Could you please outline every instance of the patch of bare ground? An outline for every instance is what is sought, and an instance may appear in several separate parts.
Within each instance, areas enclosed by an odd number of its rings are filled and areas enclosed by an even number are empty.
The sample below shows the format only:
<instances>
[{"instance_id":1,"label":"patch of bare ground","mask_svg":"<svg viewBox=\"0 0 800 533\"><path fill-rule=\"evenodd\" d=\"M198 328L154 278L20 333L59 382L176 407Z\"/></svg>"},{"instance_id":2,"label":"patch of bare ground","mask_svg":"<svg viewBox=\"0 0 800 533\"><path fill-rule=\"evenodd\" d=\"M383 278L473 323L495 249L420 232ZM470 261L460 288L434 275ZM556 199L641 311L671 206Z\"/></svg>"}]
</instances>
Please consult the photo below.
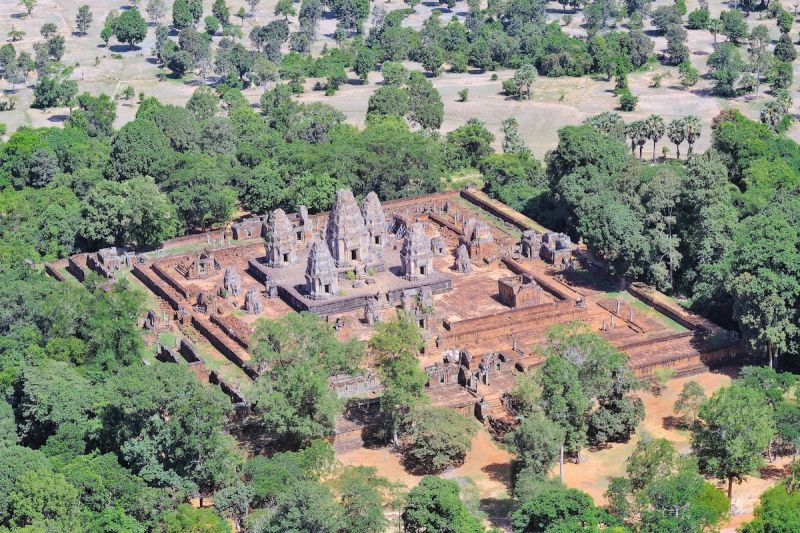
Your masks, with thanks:
<instances>
[{"instance_id":1,"label":"patch of bare ground","mask_svg":"<svg viewBox=\"0 0 800 533\"><path fill-rule=\"evenodd\" d=\"M15 5L1 20L26 32L25 38L15 44L16 49L31 51L34 43L41 40L38 31L44 22L54 22L67 41L63 63L74 67L72 78L78 81L80 92L116 94L129 85L148 96L155 96L165 103L183 105L201 81L191 78L157 80L160 70L151 57L155 33L152 25L145 41L132 49L114 42L106 47L99 38L103 20L111 9L124 10L130 3L119 0L41 0L30 17L19 16L23 8ZM453 130L472 117L482 120L499 139L500 122L511 115L519 120L521 133L538 158L557 144L557 130L563 126L579 124L587 117L616 108L618 102L612 93L613 83L601 77L561 78L539 77L535 83L532 100L520 101L506 97L501 91L502 80L512 76L512 71L496 71L498 79L493 81L490 72L473 71L465 74L447 73L432 80L442 96L445 106L444 133ZM694 148L703 150L710 145L710 120L726 107L740 107L748 117L757 119L763 103L770 98L764 85L760 93L728 100L710 95L711 81L705 78L688 90L681 88L676 68L653 64L646 71L631 74L628 82L640 101L636 111L623 114L626 121L641 119L654 112L668 119L693 113L702 119L705 129ZM315 80L308 80L306 92L298 98L302 101L322 101L335 106L346 114L348 122L363 126L369 97L380 86L381 74L375 71L363 85L350 73L351 80L332 96L312 90ZM0 118L13 131L23 124L38 127L62 124L70 112L65 107L41 111L30 108L35 77L24 86L17 86L12 94L18 99L17 110L1 113ZM433 11L440 11L442 24L455 17L463 21L468 9L465 0L459 0L452 10L428 1L417 5L413 14L404 21L404 25L419 29ZM714 46L711 34L703 30L688 30L688 44L692 51L691 61L702 73L706 72L706 61ZM234 17L234 24L240 25L245 43L252 27L277 19L273 13L277 0L262 0L254 12L241 22ZM571 21L565 26L561 6L550 1L547 18L561 23L567 33L578 36L585 35L582 12L571 13ZM332 37L336 22L333 17L324 16L318 27L318 39L311 48L315 54L335 44ZM88 2L94 14L94 22L86 36L75 35L74 19L78 6ZM119 127L135 117L137 104L121 101L115 126ZM774 40L779 36L774 22L754 13L747 19L748 25L765 24ZM379 4L388 11L408 7L400 0L392 0ZM254 87L245 91L246 96L255 106L263 90ZM710 9L714 15L730 7L720 0L711 0ZM665 39L651 32L657 55L666 47ZM250 11L243 0L228 0L232 14L242 7ZM659 88L649 87L656 73L667 74ZM800 124L796 123L786 132L791 138L800 139ZM469 88L469 101L459 102L458 91ZM294 31L299 26L296 17L290 17L290 28ZM205 15L210 13L211 0L204 0ZM697 7L697 0L688 0L689 11ZM0 90L13 91L3 79ZM163 22L169 22L172 2L168 2L168 13ZM800 75L799 59L795 64L796 75ZM674 156L674 146L669 146L669 157ZM655 5L665 4L668 0L658 0Z\"/></svg>"},{"instance_id":2,"label":"patch of bare ground","mask_svg":"<svg viewBox=\"0 0 800 533\"><path fill-rule=\"evenodd\" d=\"M480 510L486 514L488 523L496 527L505 526L505 520L509 507L510 480L511 472L510 468L511 454L499 447L486 431L480 430L473 439L471 449L466 455L463 463L458 467L447 470L439 475L446 479L468 478L475 484L480 502ZM401 483L410 489L417 485L422 476L411 474L404 467L400 456L387 447L372 449L362 448L337 454L337 459L344 465L370 466L376 468L379 474L393 481Z\"/></svg>"}]
</instances>

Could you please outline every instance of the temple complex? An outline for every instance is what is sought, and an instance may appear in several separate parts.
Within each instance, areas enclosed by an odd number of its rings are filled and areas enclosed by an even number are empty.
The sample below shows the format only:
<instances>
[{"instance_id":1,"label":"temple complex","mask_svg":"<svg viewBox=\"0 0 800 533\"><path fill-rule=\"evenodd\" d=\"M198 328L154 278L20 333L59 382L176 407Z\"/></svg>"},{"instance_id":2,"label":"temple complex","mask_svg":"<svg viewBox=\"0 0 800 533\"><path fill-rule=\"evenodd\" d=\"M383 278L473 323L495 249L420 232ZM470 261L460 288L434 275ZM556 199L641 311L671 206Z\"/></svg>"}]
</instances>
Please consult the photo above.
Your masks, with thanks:
<instances>
[{"instance_id":1,"label":"temple complex","mask_svg":"<svg viewBox=\"0 0 800 533\"><path fill-rule=\"evenodd\" d=\"M551 326L580 320L629 356L629 365L638 376L649 377L656 368L672 368L678 376L704 370L740 350L737 336L691 313L650 287L607 279L593 267L585 245L573 243L568 235L550 231L477 190L468 189L382 202L372 191L359 203L350 190L337 190L330 212L310 213L301 205L295 214L280 210L239 220L228 228L165 243L160 251L137 254L117 249L73 256L62 262L45 265L50 274L62 280L71 275L81 281L92 270L113 282L119 272L130 271L132 282L144 287L157 302L141 320L149 336L172 332L193 347L163 346L155 350L164 361L184 357L200 379L212 380L204 364L214 368L213 379L236 402L246 404L247 388L263 369L250 364L250 337L257 320L278 318L292 312L310 312L324 318L341 338L370 339L376 324L405 312L417 323L425 343L418 362L429 376L428 393L434 404L450 406L488 422L506 416L507 394L517 376L543 363L541 347ZM373 413L382 384L370 367L360 376L335 376L330 385L340 396ZM361 432L355 421L336 439L359 441Z\"/></svg>"}]
</instances>

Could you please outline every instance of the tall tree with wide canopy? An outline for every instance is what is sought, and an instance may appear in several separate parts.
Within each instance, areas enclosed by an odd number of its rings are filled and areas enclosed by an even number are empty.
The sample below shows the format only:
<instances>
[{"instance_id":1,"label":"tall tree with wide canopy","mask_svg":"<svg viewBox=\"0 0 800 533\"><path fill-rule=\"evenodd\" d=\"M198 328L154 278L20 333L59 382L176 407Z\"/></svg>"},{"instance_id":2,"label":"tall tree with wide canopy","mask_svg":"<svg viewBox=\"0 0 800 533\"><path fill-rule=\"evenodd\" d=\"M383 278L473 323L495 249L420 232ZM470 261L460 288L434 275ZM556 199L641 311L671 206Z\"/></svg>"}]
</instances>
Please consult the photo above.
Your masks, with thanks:
<instances>
[{"instance_id":1,"label":"tall tree with wide canopy","mask_svg":"<svg viewBox=\"0 0 800 533\"><path fill-rule=\"evenodd\" d=\"M423 340L418 327L410 315L402 313L395 319L379 322L376 327L375 335L370 339L369 347L374 355L377 367L384 389L381 399L381 410L388 422L388 428L395 446L399 446L399 436L407 416L413 408L426 401L425 387L429 378L421 368L416 358L423 346Z\"/></svg>"},{"instance_id":2,"label":"tall tree with wide canopy","mask_svg":"<svg viewBox=\"0 0 800 533\"><path fill-rule=\"evenodd\" d=\"M698 422L692 427L692 451L698 459L701 470L710 475L728 481L727 499L731 500L734 481L741 482L764 464L763 454L775 432L772 410L762 392L741 385L733 384L714 393L710 399L701 406L698 416Z\"/></svg>"}]
</instances>

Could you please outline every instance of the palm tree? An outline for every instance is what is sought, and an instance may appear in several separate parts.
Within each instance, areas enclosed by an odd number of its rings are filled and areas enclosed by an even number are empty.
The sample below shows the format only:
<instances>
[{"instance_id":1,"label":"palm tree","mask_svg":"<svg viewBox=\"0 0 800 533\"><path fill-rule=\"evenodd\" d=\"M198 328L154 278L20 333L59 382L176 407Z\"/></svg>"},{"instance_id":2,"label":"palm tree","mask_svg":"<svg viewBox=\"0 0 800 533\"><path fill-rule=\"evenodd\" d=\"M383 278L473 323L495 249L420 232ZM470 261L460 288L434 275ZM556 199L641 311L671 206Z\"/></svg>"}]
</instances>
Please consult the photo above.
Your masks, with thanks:
<instances>
[{"instance_id":1,"label":"palm tree","mask_svg":"<svg viewBox=\"0 0 800 533\"><path fill-rule=\"evenodd\" d=\"M520 100L527 98L527 99L531 99L531 87L535 80L536 71L533 66L529 64L524 64L514 73L513 80L517 88L518 96Z\"/></svg>"},{"instance_id":2,"label":"palm tree","mask_svg":"<svg viewBox=\"0 0 800 533\"><path fill-rule=\"evenodd\" d=\"M644 133L644 121L635 121L626 125L624 131L625 137L630 139L630 145L633 156L638 144L640 147L640 159L641 157L641 146L640 139L645 138Z\"/></svg>"},{"instance_id":3,"label":"palm tree","mask_svg":"<svg viewBox=\"0 0 800 533\"><path fill-rule=\"evenodd\" d=\"M702 126L699 118L690 114L689 116L684 117L685 135L688 146L688 155L693 154L693 144L700 135L702 130Z\"/></svg>"},{"instance_id":4,"label":"palm tree","mask_svg":"<svg viewBox=\"0 0 800 533\"><path fill-rule=\"evenodd\" d=\"M671 121L668 126L666 133L669 139L676 147L676 158L680 160L680 144L686 139L685 121L682 117Z\"/></svg>"},{"instance_id":5,"label":"palm tree","mask_svg":"<svg viewBox=\"0 0 800 533\"><path fill-rule=\"evenodd\" d=\"M655 163L656 153L656 144L663 136L665 132L665 124L663 118L657 115L650 115L645 121L646 137L653 141L653 149L652 162Z\"/></svg>"},{"instance_id":6,"label":"palm tree","mask_svg":"<svg viewBox=\"0 0 800 533\"><path fill-rule=\"evenodd\" d=\"M634 140L639 149L639 158L642 159L643 146L645 145L648 139L646 122L644 120L635 121L632 125L633 127Z\"/></svg>"}]
</instances>

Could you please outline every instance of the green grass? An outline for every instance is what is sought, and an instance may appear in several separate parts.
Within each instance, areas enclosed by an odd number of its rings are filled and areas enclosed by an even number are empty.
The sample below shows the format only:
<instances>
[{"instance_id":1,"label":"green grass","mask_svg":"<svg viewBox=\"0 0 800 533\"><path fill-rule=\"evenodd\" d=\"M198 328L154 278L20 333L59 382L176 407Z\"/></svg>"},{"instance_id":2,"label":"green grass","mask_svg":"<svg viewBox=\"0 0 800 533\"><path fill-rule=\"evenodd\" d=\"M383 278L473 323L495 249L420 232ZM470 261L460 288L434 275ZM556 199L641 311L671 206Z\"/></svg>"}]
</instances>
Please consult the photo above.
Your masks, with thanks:
<instances>
[{"instance_id":1,"label":"green grass","mask_svg":"<svg viewBox=\"0 0 800 533\"><path fill-rule=\"evenodd\" d=\"M252 382L248 376L237 366L225 358L222 354L216 353L213 347L207 342L195 343L201 359L205 364L207 369L211 371L215 371L222 379L232 387L234 387L238 384L243 393L247 394L252 386Z\"/></svg>"},{"instance_id":2,"label":"green grass","mask_svg":"<svg viewBox=\"0 0 800 533\"><path fill-rule=\"evenodd\" d=\"M636 310L643 313L649 317L657 320L670 330L677 332L685 332L689 330L677 322L641 301L626 291L607 292L606 297L622 300Z\"/></svg>"},{"instance_id":3,"label":"green grass","mask_svg":"<svg viewBox=\"0 0 800 533\"><path fill-rule=\"evenodd\" d=\"M81 285L81 283L68 271L66 267L58 269L58 271L63 277L66 283L74 285Z\"/></svg>"},{"instance_id":4,"label":"green grass","mask_svg":"<svg viewBox=\"0 0 800 533\"><path fill-rule=\"evenodd\" d=\"M521 231L518 227L508 223L499 218L494 216L461 197L457 197L452 202L464 208L468 209L472 212L476 213L478 218L486 222L492 226L503 231L516 239L521 239Z\"/></svg>"},{"instance_id":5,"label":"green grass","mask_svg":"<svg viewBox=\"0 0 800 533\"><path fill-rule=\"evenodd\" d=\"M142 254L149 258L156 258L173 256L193 252L200 251L204 249L216 249L231 246L230 244L221 245L218 243L198 242L146 252ZM256 237L249 239L234 241L233 246L244 246L261 241L261 237Z\"/></svg>"},{"instance_id":6,"label":"green grass","mask_svg":"<svg viewBox=\"0 0 800 533\"><path fill-rule=\"evenodd\" d=\"M179 339L179 335L171 331L166 331L159 334L158 341L163 345L169 348L175 348Z\"/></svg>"}]
</instances>

